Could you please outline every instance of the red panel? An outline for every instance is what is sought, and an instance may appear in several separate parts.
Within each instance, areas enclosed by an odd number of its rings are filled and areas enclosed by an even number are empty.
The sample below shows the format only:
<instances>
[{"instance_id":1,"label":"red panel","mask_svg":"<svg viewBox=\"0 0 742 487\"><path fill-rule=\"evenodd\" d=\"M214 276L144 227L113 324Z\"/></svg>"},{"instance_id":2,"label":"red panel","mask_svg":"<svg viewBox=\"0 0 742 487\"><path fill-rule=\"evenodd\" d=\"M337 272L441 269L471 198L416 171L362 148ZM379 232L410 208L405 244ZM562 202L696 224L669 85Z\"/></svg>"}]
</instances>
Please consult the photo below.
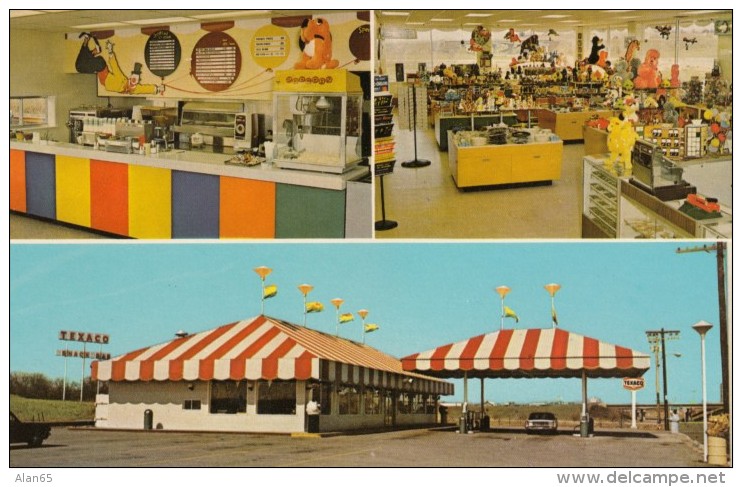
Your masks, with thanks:
<instances>
[{"instance_id":1,"label":"red panel","mask_svg":"<svg viewBox=\"0 0 742 487\"><path fill-rule=\"evenodd\" d=\"M520 368L523 370L532 370L534 367L535 355L538 345L541 330L537 329L528 329L525 338L520 354Z\"/></svg>"},{"instance_id":2,"label":"red panel","mask_svg":"<svg viewBox=\"0 0 742 487\"><path fill-rule=\"evenodd\" d=\"M403 370L408 371L412 371L416 370L416 362L418 355L419 357L419 352L415 354L411 355L402 359L401 360L403 368Z\"/></svg>"},{"instance_id":3,"label":"red panel","mask_svg":"<svg viewBox=\"0 0 742 487\"><path fill-rule=\"evenodd\" d=\"M303 354L296 358L295 371L295 376L297 380L306 380L310 378L312 370L312 360L317 356L306 350Z\"/></svg>"},{"instance_id":4,"label":"red panel","mask_svg":"<svg viewBox=\"0 0 742 487\"><path fill-rule=\"evenodd\" d=\"M617 368L622 369L628 369L633 367L633 354L631 350L627 348L619 346L616 346L616 364Z\"/></svg>"},{"instance_id":5,"label":"red panel","mask_svg":"<svg viewBox=\"0 0 742 487\"><path fill-rule=\"evenodd\" d=\"M9 183L10 199L10 209L16 211L23 212L27 212L26 199L26 180L25 157L25 151L16 150L10 149L10 179Z\"/></svg>"},{"instance_id":6,"label":"red panel","mask_svg":"<svg viewBox=\"0 0 742 487\"><path fill-rule=\"evenodd\" d=\"M181 337L169 343L147 359L141 362L140 367L140 380L146 381L154 379L154 363L164 358L184 343L190 337Z\"/></svg>"},{"instance_id":7,"label":"red panel","mask_svg":"<svg viewBox=\"0 0 742 487\"><path fill-rule=\"evenodd\" d=\"M504 368L504 356L513 334L513 329L506 329L499 332L494 346L490 354L490 370L500 370Z\"/></svg>"},{"instance_id":8,"label":"red panel","mask_svg":"<svg viewBox=\"0 0 742 487\"><path fill-rule=\"evenodd\" d=\"M120 235L129 235L128 164L91 160L90 167L91 215L91 226L96 229Z\"/></svg>"},{"instance_id":9,"label":"red panel","mask_svg":"<svg viewBox=\"0 0 742 487\"><path fill-rule=\"evenodd\" d=\"M556 370L562 370L566 368L566 356L568 347L569 333L556 328L552 345L551 356L551 369Z\"/></svg>"},{"instance_id":10,"label":"red panel","mask_svg":"<svg viewBox=\"0 0 742 487\"><path fill-rule=\"evenodd\" d=\"M239 377L244 378L245 374L246 360L252 357L273 338L279 334L280 330L274 327L270 329L248 347L236 357L231 360L230 365L230 377L234 378Z\"/></svg>"},{"instance_id":11,"label":"red panel","mask_svg":"<svg viewBox=\"0 0 742 487\"><path fill-rule=\"evenodd\" d=\"M262 360L262 374L263 378L270 380L276 379L278 375L278 360L281 358L297 344L293 339L289 338L280 345L267 357Z\"/></svg>"},{"instance_id":12,"label":"red panel","mask_svg":"<svg viewBox=\"0 0 742 487\"><path fill-rule=\"evenodd\" d=\"M583 367L587 369L594 369L599 367L599 341L595 339L587 337L584 337L583 348Z\"/></svg>"},{"instance_id":13,"label":"red panel","mask_svg":"<svg viewBox=\"0 0 742 487\"><path fill-rule=\"evenodd\" d=\"M119 359L112 362L111 380L116 381L120 381L125 380L125 373L126 363L134 359L144 353L148 350L148 348L144 348L129 353L123 356Z\"/></svg>"},{"instance_id":14,"label":"red panel","mask_svg":"<svg viewBox=\"0 0 742 487\"><path fill-rule=\"evenodd\" d=\"M469 370L473 369L475 355L484 338L484 335L479 335L481 336L474 337L469 340L463 350L459 359L459 368L462 370Z\"/></svg>"},{"instance_id":15,"label":"red panel","mask_svg":"<svg viewBox=\"0 0 742 487\"><path fill-rule=\"evenodd\" d=\"M192 358L235 325L225 325L214 330L179 356L169 361L169 380L179 380L183 378L183 362Z\"/></svg>"},{"instance_id":16,"label":"red panel","mask_svg":"<svg viewBox=\"0 0 742 487\"><path fill-rule=\"evenodd\" d=\"M453 345L454 344L450 344L437 348L430 358L431 370L439 371L444 369L444 360L449 352Z\"/></svg>"}]
</instances>

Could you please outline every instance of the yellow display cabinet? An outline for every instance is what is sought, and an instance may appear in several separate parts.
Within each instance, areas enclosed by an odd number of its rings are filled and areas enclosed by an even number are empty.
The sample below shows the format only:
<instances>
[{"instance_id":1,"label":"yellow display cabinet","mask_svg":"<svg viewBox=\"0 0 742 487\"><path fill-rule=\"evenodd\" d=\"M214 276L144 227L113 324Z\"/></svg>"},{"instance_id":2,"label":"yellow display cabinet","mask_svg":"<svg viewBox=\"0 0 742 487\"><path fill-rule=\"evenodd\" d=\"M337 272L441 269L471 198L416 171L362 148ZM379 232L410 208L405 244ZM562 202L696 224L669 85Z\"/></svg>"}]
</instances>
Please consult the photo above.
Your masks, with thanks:
<instances>
[{"instance_id":1,"label":"yellow display cabinet","mask_svg":"<svg viewBox=\"0 0 742 487\"><path fill-rule=\"evenodd\" d=\"M359 76L342 69L328 70L290 70L277 72L274 85L273 104L274 163L279 168L303 170L341 174L355 167L362 159L362 115L363 95Z\"/></svg>"},{"instance_id":2,"label":"yellow display cabinet","mask_svg":"<svg viewBox=\"0 0 742 487\"><path fill-rule=\"evenodd\" d=\"M583 140L583 127L588 120L596 117L608 118L612 116L613 112L609 110L592 110L568 112L560 112L548 109L540 109L538 116L538 123L539 127L549 129L564 141L574 141Z\"/></svg>"},{"instance_id":3,"label":"yellow display cabinet","mask_svg":"<svg viewBox=\"0 0 742 487\"><path fill-rule=\"evenodd\" d=\"M492 144L479 146L460 146L455 136L449 139L449 164L456 186L463 189L484 186L492 186L544 182L548 183L561 178L561 172L563 145L562 141L554 141L519 144L511 143L499 145Z\"/></svg>"}]
</instances>

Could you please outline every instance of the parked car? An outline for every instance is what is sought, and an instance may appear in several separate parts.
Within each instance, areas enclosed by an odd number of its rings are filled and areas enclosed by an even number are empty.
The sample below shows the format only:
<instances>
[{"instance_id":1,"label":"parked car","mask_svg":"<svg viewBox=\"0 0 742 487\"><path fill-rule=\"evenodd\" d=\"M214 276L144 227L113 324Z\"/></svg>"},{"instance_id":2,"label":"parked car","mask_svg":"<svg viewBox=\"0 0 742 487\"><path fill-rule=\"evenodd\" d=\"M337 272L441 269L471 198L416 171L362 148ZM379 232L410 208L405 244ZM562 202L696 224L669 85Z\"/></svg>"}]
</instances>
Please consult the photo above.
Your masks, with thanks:
<instances>
[{"instance_id":1,"label":"parked car","mask_svg":"<svg viewBox=\"0 0 742 487\"><path fill-rule=\"evenodd\" d=\"M42 442L50 436L51 428L48 424L35 422L24 422L18 419L14 413L10 411L10 422L9 435L10 443L26 443L30 446L35 447L41 446Z\"/></svg>"},{"instance_id":2,"label":"parked car","mask_svg":"<svg viewBox=\"0 0 742 487\"><path fill-rule=\"evenodd\" d=\"M525 429L528 434L535 432L556 433L558 428L558 420L554 414L550 412L531 412L525 423Z\"/></svg>"}]
</instances>

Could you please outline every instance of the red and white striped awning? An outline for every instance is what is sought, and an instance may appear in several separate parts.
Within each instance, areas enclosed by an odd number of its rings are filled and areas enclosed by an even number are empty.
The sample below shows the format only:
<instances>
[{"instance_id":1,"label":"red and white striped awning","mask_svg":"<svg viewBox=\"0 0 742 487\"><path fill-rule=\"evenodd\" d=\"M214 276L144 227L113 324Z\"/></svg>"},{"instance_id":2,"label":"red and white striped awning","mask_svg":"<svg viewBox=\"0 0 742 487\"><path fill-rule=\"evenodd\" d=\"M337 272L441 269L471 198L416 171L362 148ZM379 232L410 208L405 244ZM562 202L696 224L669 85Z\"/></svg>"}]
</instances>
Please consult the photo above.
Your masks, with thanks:
<instances>
[{"instance_id":1,"label":"red and white striped awning","mask_svg":"<svg viewBox=\"0 0 742 487\"><path fill-rule=\"evenodd\" d=\"M366 345L264 316L259 316L128 353L105 361L92 362L92 379L108 381L253 380L270 380L283 379L335 381L355 385L361 384L381 388L448 395L453 394L453 384L417 373L404 371L400 360Z\"/></svg>"},{"instance_id":2,"label":"red and white striped awning","mask_svg":"<svg viewBox=\"0 0 742 487\"><path fill-rule=\"evenodd\" d=\"M584 370L588 378L603 378L640 377L650 368L650 356L644 353L557 328L544 329L508 329L482 335L402 358L402 363L404 370L440 377L450 378L467 376L491 378L546 377L560 378L581 377Z\"/></svg>"}]
</instances>

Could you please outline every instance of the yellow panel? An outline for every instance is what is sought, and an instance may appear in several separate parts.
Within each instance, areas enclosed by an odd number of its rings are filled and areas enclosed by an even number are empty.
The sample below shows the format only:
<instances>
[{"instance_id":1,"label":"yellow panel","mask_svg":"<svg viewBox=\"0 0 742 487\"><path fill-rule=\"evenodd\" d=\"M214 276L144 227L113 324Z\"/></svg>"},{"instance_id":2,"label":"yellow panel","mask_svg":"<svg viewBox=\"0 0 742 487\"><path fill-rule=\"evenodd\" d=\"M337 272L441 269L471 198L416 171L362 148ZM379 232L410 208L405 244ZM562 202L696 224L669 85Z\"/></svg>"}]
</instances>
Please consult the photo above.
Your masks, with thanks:
<instances>
[{"instance_id":1,"label":"yellow panel","mask_svg":"<svg viewBox=\"0 0 742 487\"><path fill-rule=\"evenodd\" d=\"M172 211L171 200L171 171L167 169L155 168L132 165L129 168L129 232L131 237L146 239L170 239L172 232L171 215Z\"/></svg>"},{"instance_id":2,"label":"yellow panel","mask_svg":"<svg viewBox=\"0 0 742 487\"><path fill-rule=\"evenodd\" d=\"M458 174L457 183L458 187L481 186L511 183L511 163L512 151L506 147L487 146L489 147L470 147L458 149Z\"/></svg>"},{"instance_id":3,"label":"yellow panel","mask_svg":"<svg viewBox=\"0 0 742 487\"><path fill-rule=\"evenodd\" d=\"M56 215L58 220L65 222L87 227L91 227L90 159L56 155Z\"/></svg>"},{"instance_id":4,"label":"yellow panel","mask_svg":"<svg viewBox=\"0 0 742 487\"><path fill-rule=\"evenodd\" d=\"M528 144L517 147L513 156L512 167L512 183L556 180L560 179L561 175L562 153L563 144L560 142L551 142L542 144Z\"/></svg>"}]
</instances>

